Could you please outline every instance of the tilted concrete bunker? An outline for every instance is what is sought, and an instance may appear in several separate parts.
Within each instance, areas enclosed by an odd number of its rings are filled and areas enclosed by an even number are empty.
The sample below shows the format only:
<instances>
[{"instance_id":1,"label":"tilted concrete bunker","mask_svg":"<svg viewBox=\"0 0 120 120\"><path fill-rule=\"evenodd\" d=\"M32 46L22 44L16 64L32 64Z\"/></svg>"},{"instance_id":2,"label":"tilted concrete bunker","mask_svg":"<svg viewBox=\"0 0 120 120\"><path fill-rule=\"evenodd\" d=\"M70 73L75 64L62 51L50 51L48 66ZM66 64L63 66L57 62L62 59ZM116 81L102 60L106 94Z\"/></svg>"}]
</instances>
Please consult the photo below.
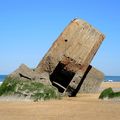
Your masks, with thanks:
<instances>
[{"instance_id":1,"label":"tilted concrete bunker","mask_svg":"<svg viewBox=\"0 0 120 120\"><path fill-rule=\"evenodd\" d=\"M29 68L25 65L21 65L19 68L9 75L9 76L14 77L16 77L22 80L33 80L48 85L52 85L58 88L58 91L64 95L65 93L69 96L75 96L78 92L83 93L93 93L97 92L100 86L100 85L104 78L104 74L95 68L90 65L91 62L93 58L101 44L104 38L104 35L96 29L91 26L91 25L84 21L79 19L75 19L68 25L58 38L53 44L52 46L46 54L38 65L34 70Z\"/></svg>"},{"instance_id":2,"label":"tilted concrete bunker","mask_svg":"<svg viewBox=\"0 0 120 120\"><path fill-rule=\"evenodd\" d=\"M92 67L90 64L93 58L101 44L104 38L104 35L96 29L86 22L80 19L75 19L68 25L58 38L53 44L52 46L46 54L35 70L36 73L40 74L45 72L49 73L50 80L54 86L58 88L59 92L68 94L68 96L74 96L76 95L78 91L83 92L96 92L99 87L101 82L102 82L104 76L103 73Z\"/></svg>"}]
</instances>

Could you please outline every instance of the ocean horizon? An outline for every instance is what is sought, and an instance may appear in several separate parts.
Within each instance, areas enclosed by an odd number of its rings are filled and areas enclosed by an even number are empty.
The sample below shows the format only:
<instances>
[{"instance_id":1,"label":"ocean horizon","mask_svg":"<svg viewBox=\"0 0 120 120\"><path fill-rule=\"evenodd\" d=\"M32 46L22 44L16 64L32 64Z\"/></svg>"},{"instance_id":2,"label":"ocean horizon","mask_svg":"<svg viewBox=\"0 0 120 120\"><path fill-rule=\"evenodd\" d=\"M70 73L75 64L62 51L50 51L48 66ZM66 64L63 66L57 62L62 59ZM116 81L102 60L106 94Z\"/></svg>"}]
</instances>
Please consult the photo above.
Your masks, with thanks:
<instances>
[{"instance_id":1,"label":"ocean horizon","mask_svg":"<svg viewBox=\"0 0 120 120\"><path fill-rule=\"evenodd\" d=\"M120 76L105 76L104 81L105 82L120 82ZM7 76L8 75L0 75L0 82L3 82Z\"/></svg>"}]
</instances>

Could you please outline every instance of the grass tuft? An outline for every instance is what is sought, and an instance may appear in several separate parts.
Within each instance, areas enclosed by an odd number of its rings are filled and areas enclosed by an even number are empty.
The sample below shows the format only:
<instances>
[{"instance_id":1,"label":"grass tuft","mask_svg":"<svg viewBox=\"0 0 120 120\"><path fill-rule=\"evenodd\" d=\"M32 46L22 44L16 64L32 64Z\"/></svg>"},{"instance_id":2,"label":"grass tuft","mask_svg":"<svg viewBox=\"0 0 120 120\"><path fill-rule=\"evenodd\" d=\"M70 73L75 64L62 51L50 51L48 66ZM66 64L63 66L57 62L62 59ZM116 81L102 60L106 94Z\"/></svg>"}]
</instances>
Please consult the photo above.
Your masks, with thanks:
<instances>
[{"instance_id":1,"label":"grass tuft","mask_svg":"<svg viewBox=\"0 0 120 120\"><path fill-rule=\"evenodd\" d=\"M113 98L120 97L120 92L114 92L111 87L109 88L108 88L102 91L101 95L100 93L99 99L103 99L106 98L110 99Z\"/></svg>"},{"instance_id":2,"label":"grass tuft","mask_svg":"<svg viewBox=\"0 0 120 120\"><path fill-rule=\"evenodd\" d=\"M0 96L5 95L3 96L14 95L23 96L34 100L35 101L43 100L56 99L60 99L60 95L58 91L55 87L47 85L45 85L41 83L33 81L27 80L20 80L17 78L13 78L10 77L6 78L6 79L0 87Z\"/></svg>"}]
</instances>

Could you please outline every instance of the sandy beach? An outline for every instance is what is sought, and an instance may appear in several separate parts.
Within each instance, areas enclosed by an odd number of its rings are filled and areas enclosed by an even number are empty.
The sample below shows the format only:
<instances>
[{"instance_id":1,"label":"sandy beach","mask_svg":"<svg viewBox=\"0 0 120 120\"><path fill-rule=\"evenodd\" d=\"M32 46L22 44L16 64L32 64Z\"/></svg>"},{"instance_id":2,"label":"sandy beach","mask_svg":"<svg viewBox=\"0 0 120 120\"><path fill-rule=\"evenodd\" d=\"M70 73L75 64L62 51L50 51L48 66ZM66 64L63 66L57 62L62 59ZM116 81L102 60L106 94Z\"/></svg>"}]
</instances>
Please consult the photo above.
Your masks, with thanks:
<instances>
[{"instance_id":1,"label":"sandy beach","mask_svg":"<svg viewBox=\"0 0 120 120\"><path fill-rule=\"evenodd\" d=\"M114 91L120 91L120 82L102 82L101 87L100 89L103 90L103 89L111 87Z\"/></svg>"},{"instance_id":2,"label":"sandy beach","mask_svg":"<svg viewBox=\"0 0 120 120\"><path fill-rule=\"evenodd\" d=\"M120 118L120 102L111 101L107 101L99 100L98 98L99 94L80 94L76 96L78 97L68 98L69 97L64 98L61 100L53 100L42 102L37 102L9 101L0 101L0 119L3 120L108 120L119 120ZM118 83L104 82L103 84L102 82L101 88L113 87L118 89L119 87L120 89L120 83Z\"/></svg>"}]
</instances>

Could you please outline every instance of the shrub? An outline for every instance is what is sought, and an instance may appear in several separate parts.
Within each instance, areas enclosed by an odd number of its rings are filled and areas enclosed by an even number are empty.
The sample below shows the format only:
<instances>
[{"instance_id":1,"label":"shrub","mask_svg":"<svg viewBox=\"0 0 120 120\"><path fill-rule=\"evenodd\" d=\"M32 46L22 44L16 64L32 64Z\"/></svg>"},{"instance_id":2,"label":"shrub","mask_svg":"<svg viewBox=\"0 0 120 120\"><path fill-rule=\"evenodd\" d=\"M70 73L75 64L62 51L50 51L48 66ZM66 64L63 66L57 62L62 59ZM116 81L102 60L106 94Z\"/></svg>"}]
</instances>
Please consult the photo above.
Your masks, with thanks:
<instances>
[{"instance_id":1,"label":"shrub","mask_svg":"<svg viewBox=\"0 0 120 120\"><path fill-rule=\"evenodd\" d=\"M120 97L120 92L116 92L109 94L109 98L111 98Z\"/></svg>"},{"instance_id":2,"label":"shrub","mask_svg":"<svg viewBox=\"0 0 120 120\"><path fill-rule=\"evenodd\" d=\"M108 95L114 92L113 91L111 87L109 88L108 88L102 91L102 92L99 97L99 99L102 99L110 96Z\"/></svg>"},{"instance_id":3,"label":"shrub","mask_svg":"<svg viewBox=\"0 0 120 120\"><path fill-rule=\"evenodd\" d=\"M110 99L111 98L120 97L120 92L114 92L111 87L110 88L106 88L108 89L103 90L99 97L99 99L109 98Z\"/></svg>"}]
</instances>

